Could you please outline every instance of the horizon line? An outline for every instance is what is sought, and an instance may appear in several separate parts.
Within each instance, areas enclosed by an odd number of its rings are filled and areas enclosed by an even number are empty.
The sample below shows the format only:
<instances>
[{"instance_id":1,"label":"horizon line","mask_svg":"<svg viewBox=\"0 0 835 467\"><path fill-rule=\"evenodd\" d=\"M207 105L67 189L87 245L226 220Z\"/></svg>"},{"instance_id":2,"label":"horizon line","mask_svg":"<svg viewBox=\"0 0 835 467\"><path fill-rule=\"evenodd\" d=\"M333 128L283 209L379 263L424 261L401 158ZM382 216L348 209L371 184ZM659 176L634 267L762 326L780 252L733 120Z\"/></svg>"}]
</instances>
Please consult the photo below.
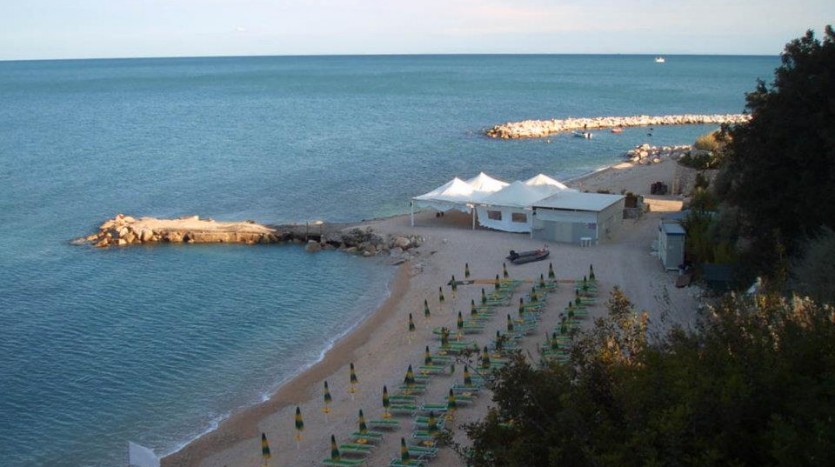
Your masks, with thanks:
<instances>
[{"instance_id":1,"label":"horizon line","mask_svg":"<svg viewBox=\"0 0 835 467\"><path fill-rule=\"evenodd\" d=\"M537 53L533 52L519 53L506 52L492 53L483 52L461 53L452 52L442 53L391 53L317 54L263 54L241 55L202 55L138 56L86 57L6 59L0 58L0 62L10 63L17 62L66 61L120 60L189 59L214 58L220 59L239 58L296 58L361 57L406 57L459 56L622 56L675 57L779 57L783 54L744 54L722 53L675 53L671 54L657 53L578 53L567 52L551 53Z\"/></svg>"}]
</instances>

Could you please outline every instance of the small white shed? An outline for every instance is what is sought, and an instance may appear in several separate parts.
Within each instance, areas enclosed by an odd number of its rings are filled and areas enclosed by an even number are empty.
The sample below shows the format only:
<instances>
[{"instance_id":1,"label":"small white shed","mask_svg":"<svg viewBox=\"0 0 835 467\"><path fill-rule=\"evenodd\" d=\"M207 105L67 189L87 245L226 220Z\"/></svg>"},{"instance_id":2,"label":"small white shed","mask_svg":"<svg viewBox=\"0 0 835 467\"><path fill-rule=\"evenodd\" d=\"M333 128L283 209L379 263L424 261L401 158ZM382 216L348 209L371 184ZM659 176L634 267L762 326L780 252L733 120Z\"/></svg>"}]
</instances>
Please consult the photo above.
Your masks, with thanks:
<instances>
[{"instance_id":1,"label":"small white shed","mask_svg":"<svg viewBox=\"0 0 835 467\"><path fill-rule=\"evenodd\" d=\"M585 241L593 244L613 238L622 225L624 202L624 196L619 195L563 191L537 202L533 204L532 238L549 241L569 243L581 243Z\"/></svg>"},{"instance_id":2,"label":"small white shed","mask_svg":"<svg viewBox=\"0 0 835 467\"><path fill-rule=\"evenodd\" d=\"M658 242L658 255L661 262L666 270L676 270L684 261L686 232L682 225L677 222L669 222L661 221L659 225Z\"/></svg>"}]
</instances>

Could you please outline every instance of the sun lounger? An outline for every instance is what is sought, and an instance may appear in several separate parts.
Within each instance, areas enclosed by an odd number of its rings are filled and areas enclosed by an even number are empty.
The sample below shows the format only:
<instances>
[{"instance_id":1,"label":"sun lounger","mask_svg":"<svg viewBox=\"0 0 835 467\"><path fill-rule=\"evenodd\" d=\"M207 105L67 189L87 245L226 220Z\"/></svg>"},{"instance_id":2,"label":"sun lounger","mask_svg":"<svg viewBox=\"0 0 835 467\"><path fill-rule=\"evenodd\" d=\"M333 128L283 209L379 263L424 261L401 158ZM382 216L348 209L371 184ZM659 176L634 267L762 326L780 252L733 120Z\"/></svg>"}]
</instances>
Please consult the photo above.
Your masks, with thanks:
<instances>
[{"instance_id":1,"label":"sun lounger","mask_svg":"<svg viewBox=\"0 0 835 467\"><path fill-rule=\"evenodd\" d=\"M407 462L403 462L399 457L391 460L389 467L422 467L427 465L425 461L418 459L412 459Z\"/></svg>"},{"instance_id":2,"label":"sun lounger","mask_svg":"<svg viewBox=\"0 0 835 467\"><path fill-rule=\"evenodd\" d=\"M331 459L326 459L321 462L322 465L331 466L343 466L343 467L364 465L367 462L363 459L341 459L337 460Z\"/></svg>"},{"instance_id":3,"label":"sun lounger","mask_svg":"<svg viewBox=\"0 0 835 467\"><path fill-rule=\"evenodd\" d=\"M434 412L437 414L446 412L448 408L446 403L426 403L418 407L418 412L423 413L427 413Z\"/></svg>"},{"instance_id":4,"label":"sun lounger","mask_svg":"<svg viewBox=\"0 0 835 467\"><path fill-rule=\"evenodd\" d=\"M384 433L373 431L366 431L365 433L357 432L352 433L350 437L354 440L355 443L359 444L376 443L381 441Z\"/></svg>"},{"instance_id":5,"label":"sun lounger","mask_svg":"<svg viewBox=\"0 0 835 467\"><path fill-rule=\"evenodd\" d=\"M377 419L369 420L368 424L370 428L391 430L399 429L400 425L399 420L390 418L389 419L383 418L385 419Z\"/></svg>"},{"instance_id":6,"label":"sun lounger","mask_svg":"<svg viewBox=\"0 0 835 467\"><path fill-rule=\"evenodd\" d=\"M392 405L389 409L389 413L396 415L412 415L417 410L417 406L413 404L409 404L407 405Z\"/></svg>"},{"instance_id":7,"label":"sun lounger","mask_svg":"<svg viewBox=\"0 0 835 467\"><path fill-rule=\"evenodd\" d=\"M424 459L433 458L437 456L438 452L438 448L434 447L422 446L415 445L411 445L407 447L410 457L420 459Z\"/></svg>"},{"instance_id":8,"label":"sun lounger","mask_svg":"<svg viewBox=\"0 0 835 467\"><path fill-rule=\"evenodd\" d=\"M366 455L370 454L373 448L373 445L366 443L345 443L338 446L339 451L344 454L349 454Z\"/></svg>"}]
</instances>

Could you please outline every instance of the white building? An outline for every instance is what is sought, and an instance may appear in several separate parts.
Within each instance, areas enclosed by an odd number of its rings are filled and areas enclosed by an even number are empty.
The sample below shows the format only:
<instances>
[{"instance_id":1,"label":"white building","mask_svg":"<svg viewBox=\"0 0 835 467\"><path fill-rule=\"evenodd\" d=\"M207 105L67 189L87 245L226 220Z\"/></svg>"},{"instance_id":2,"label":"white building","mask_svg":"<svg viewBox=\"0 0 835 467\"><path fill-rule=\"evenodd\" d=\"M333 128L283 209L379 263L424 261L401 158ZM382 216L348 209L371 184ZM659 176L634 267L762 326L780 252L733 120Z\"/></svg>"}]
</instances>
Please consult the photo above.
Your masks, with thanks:
<instances>
[{"instance_id":1,"label":"white building","mask_svg":"<svg viewBox=\"0 0 835 467\"><path fill-rule=\"evenodd\" d=\"M612 239L622 224L625 197L621 195L586 193L574 191L563 191L532 204L533 213L532 238L549 241L569 243L582 243L594 244Z\"/></svg>"}]
</instances>

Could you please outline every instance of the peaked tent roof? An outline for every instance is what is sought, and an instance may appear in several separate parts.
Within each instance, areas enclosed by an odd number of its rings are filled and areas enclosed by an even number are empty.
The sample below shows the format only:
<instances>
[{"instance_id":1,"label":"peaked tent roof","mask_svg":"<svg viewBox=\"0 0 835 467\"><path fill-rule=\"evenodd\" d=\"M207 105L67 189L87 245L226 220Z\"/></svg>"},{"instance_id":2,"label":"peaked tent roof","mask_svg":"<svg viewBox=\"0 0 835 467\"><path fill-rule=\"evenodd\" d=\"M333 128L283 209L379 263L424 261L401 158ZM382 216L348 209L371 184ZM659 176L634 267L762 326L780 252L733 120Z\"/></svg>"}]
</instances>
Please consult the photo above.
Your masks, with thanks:
<instances>
[{"instance_id":1,"label":"peaked tent roof","mask_svg":"<svg viewBox=\"0 0 835 467\"><path fill-rule=\"evenodd\" d=\"M557 188L560 190L574 190L569 188L564 184L556 180L545 175L541 173L523 182L525 185L533 187L545 186L549 186Z\"/></svg>"},{"instance_id":2,"label":"peaked tent roof","mask_svg":"<svg viewBox=\"0 0 835 467\"><path fill-rule=\"evenodd\" d=\"M534 203L554 193L545 187L531 187L520 181L516 181L501 190L484 197L480 202L484 204L496 206L504 206L520 208L529 207Z\"/></svg>"},{"instance_id":3,"label":"peaked tent roof","mask_svg":"<svg viewBox=\"0 0 835 467\"><path fill-rule=\"evenodd\" d=\"M470 179L466 180L466 183L470 185L475 192L490 193L496 192L509 185L508 183L495 179L491 177L483 172L482 171L479 175Z\"/></svg>"},{"instance_id":4,"label":"peaked tent roof","mask_svg":"<svg viewBox=\"0 0 835 467\"><path fill-rule=\"evenodd\" d=\"M424 201L443 201L455 203L462 202L467 202L473 193L472 187L467 183L456 177L449 182L425 194L414 197L415 200Z\"/></svg>"}]
</instances>

